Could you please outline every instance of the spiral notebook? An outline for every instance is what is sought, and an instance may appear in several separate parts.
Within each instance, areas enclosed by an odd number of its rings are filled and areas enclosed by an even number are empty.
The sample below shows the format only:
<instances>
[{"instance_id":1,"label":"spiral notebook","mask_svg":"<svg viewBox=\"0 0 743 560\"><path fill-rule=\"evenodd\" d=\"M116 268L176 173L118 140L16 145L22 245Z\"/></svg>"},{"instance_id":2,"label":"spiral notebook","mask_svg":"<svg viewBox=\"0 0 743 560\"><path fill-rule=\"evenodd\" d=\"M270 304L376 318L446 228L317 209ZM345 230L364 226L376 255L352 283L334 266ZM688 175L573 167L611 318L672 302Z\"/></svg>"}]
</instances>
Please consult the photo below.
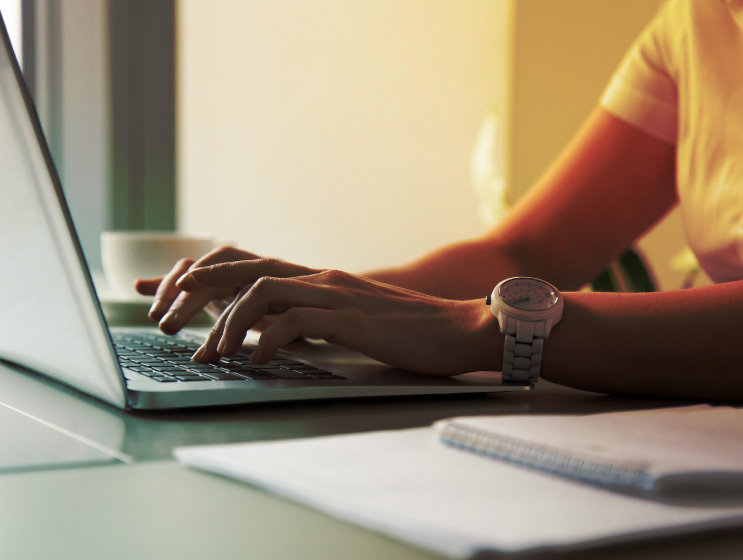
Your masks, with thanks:
<instances>
[{"instance_id":1,"label":"spiral notebook","mask_svg":"<svg viewBox=\"0 0 743 560\"><path fill-rule=\"evenodd\" d=\"M445 444L488 457L598 485L628 490L659 494L694 492L710 493L743 490L743 411L732 407L696 406L649 411L612 413L583 416L523 416L461 417L438 422L435 426Z\"/></svg>"}]
</instances>

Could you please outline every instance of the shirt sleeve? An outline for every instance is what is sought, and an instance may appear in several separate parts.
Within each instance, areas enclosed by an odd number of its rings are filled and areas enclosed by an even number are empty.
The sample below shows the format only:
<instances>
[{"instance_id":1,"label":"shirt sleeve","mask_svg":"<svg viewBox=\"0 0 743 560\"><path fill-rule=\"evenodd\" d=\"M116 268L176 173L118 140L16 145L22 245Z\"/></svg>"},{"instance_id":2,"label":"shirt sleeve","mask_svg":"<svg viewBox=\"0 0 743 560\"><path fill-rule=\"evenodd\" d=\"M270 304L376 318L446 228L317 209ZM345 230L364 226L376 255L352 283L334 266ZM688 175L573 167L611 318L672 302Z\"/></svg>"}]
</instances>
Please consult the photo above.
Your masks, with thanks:
<instances>
[{"instance_id":1,"label":"shirt sleeve","mask_svg":"<svg viewBox=\"0 0 743 560\"><path fill-rule=\"evenodd\" d=\"M666 5L638 38L627 53L612 77L599 102L600 106L612 114L645 132L661 140L672 144L676 144L678 116L677 87L669 68L669 54L664 47L669 44L665 33L668 28L666 17L668 6Z\"/></svg>"}]
</instances>

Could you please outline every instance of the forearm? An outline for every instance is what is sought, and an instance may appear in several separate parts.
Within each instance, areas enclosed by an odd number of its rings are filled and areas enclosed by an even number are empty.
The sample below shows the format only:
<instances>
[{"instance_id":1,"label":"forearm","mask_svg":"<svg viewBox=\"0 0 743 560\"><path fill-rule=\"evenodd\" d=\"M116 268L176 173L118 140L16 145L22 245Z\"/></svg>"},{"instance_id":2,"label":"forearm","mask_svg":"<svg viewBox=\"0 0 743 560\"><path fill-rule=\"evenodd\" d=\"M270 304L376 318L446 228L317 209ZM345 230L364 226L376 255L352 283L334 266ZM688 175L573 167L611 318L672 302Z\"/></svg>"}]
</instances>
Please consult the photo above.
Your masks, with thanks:
<instances>
[{"instance_id":1,"label":"forearm","mask_svg":"<svg viewBox=\"0 0 743 560\"><path fill-rule=\"evenodd\" d=\"M390 284L447 299L470 299L484 297L491 292L496 284L504 279L516 276L529 276L544 279L564 290L577 288L591 281L593 275L581 272L580 267L567 265L577 252L545 243L528 246L522 240L512 239L505 241L498 231L494 231L481 238L454 244L432 252L404 266L367 272L364 276ZM592 264L592 271L598 271L603 265L603 258L599 257L598 262Z\"/></svg>"},{"instance_id":2,"label":"forearm","mask_svg":"<svg viewBox=\"0 0 743 560\"><path fill-rule=\"evenodd\" d=\"M743 281L691 290L643 294L566 293L563 319L555 328L545 346L542 368L543 377L550 381L576 388L605 393L656 396L702 400L743 400L743 345L739 342L743 328Z\"/></svg>"},{"instance_id":3,"label":"forearm","mask_svg":"<svg viewBox=\"0 0 743 560\"><path fill-rule=\"evenodd\" d=\"M472 240L451 245L432 252L404 266L368 272L363 275L390 284L443 298L454 299L469 299L483 297L490 292L495 284L504 278L521 274L519 265L511 259L505 250L499 248L497 243L484 240Z\"/></svg>"}]
</instances>

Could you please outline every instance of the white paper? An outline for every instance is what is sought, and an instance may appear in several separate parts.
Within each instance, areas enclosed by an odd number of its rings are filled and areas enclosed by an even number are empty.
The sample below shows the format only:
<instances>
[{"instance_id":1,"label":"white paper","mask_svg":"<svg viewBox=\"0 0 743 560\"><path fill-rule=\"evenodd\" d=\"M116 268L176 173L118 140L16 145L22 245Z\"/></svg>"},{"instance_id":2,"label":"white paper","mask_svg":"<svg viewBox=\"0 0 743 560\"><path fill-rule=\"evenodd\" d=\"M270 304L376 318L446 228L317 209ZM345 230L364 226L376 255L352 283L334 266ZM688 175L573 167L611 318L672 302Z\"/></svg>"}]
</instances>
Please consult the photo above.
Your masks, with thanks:
<instances>
[{"instance_id":1,"label":"white paper","mask_svg":"<svg viewBox=\"0 0 743 560\"><path fill-rule=\"evenodd\" d=\"M634 498L496 461L442 445L431 427L405 430L274 442L180 448L174 454L183 463L250 482L347 520L425 548L454 557L465 557L482 548L510 552L547 547L579 547L591 543L638 538L644 535L686 532L693 526L721 526L743 524L743 507L682 507Z\"/></svg>"}]
</instances>

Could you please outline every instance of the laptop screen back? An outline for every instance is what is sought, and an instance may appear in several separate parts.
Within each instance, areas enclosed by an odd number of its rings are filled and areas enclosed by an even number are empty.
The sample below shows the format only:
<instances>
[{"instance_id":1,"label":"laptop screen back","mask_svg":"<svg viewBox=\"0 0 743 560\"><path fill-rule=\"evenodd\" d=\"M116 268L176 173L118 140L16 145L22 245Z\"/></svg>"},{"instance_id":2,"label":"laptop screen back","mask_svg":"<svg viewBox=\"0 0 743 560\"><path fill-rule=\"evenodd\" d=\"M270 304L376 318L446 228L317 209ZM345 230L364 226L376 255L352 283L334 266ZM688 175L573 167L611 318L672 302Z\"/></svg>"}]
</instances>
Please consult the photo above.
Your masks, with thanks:
<instances>
[{"instance_id":1,"label":"laptop screen back","mask_svg":"<svg viewBox=\"0 0 743 560\"><path fill-rule=\"evenodd\" d=\"M115 363L104 322L50 155L42 135L35 111L28 96L3 23L0 16L0 358L40 372L122 408L126 401L123 380Z\"/></svg>"}]
</instances>

